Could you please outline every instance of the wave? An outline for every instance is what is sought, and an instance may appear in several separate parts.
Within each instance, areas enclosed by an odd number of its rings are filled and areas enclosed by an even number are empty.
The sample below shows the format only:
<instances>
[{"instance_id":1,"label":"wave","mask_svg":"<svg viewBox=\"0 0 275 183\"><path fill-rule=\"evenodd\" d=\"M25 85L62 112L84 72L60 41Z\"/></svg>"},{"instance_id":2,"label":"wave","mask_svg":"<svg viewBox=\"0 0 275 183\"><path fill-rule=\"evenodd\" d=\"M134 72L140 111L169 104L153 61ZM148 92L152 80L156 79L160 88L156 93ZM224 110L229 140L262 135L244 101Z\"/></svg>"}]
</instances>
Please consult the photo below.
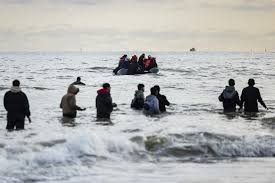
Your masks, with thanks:
<instances>
[{"instance_id":1,"label":"wave","mask_svg":"<svg viewBox=\"0 0 275 183\"><path fill-rule=\"evenodd\" d=\"M199 133L177 134L170 134L164 137L158 136L147 136L144 142L146 149L156 155L161 156L178 157L176 158L187 157L206 157L204 158L212 157L216 158L241 157L273 157L275 154L275 138L271 136L256 136L252 137L240 136L233 136L221 134L217 134L205 132L197 132Z\"/></svg>"}]
</instances>

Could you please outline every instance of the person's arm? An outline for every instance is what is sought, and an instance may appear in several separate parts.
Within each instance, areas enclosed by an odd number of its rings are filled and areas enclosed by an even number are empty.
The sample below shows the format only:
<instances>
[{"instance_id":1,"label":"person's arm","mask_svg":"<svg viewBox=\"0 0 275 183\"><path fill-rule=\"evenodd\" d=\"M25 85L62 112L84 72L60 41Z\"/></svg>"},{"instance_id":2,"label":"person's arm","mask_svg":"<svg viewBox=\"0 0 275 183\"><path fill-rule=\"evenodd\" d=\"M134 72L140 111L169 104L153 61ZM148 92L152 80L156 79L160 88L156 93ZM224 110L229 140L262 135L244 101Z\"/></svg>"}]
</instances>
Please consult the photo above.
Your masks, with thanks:
<instances>
[{"instance_id":1,"label":"person's arm","mask_svg":"<svg viewBox=\"0 0 275 183\"><path fill-rule=\"evenodd\" d=\"M76 101L75 96L70 96L69 98L68 96L69 103L72 109L81 111L84 110L86 109L83 109L80 107L76 105Z\"/></svg>"},{"instance_id":2,"label":"person's arm","mask_svg":"<svg viewBox=\"0 0 275 183\"><path fill-rule=\"evenodd\" d=\"M257 98L260 104L266 109L268 109L266 105L262 99L261 95L259 90L257 90L258 96Z\"/></svg>"},{"instance_id":3,"label":"person's arm","mask_svg":"<svg viewBox=\"0 0 275 183\"><path fill-rule=\"evenodd\" d=\"M111 96L108 96L105 102L106 107L110 113L113 111L113 107L115 107L113 105Z\"/></svg>"},{"instance_id":4,"label":"person's arm","mask_svg":"<svg viewBox=\"0 0 275 183\"><path fill-rule=\"evenodd\" d=\"M8 101L7 100L8 96L6 92L4 96L4 101L3 101L5 109L6 109L7 112L8 110Z\"/></svg>"},{"instance_id":5,"label":"person's arm","mask_svg":"<svg viewBox=\"0 0 275 183\"><path fill-rule=\"evenodd\" d=\"M223 92L222 92L218 98L220 102L224 101Z\"/></svg>"},{"instance_id":6,"label":"person's arm","mask_svg":"<svg viewBox=\"0 0 275 183\"><path fill-rule=\"evenodd\" d=\"M29 102L27 97L23 92L24 102L24 111L25 115L29 118L31 114L29 108Z\"/></svg>"},{"instance_id":7,"label":"person's arm","mask_svg":"<svg viewBox=\"0 0 275 183\"><path fill-rule=\"evenodd\" d=\"M241 102L239 98L238 92L237 91L234 97L235 103L239 106L241 106Z\"/></svg>"},{"instance_id":8,"label":"person's arm","mask_svg":"<svg viewBox=\"0 0 275 183\"><path fill-rule=\"evenodd\" d=\"M164 98L164 104L168 106L170 105L170 103L167 99L165 95Z\"/></svg>"},{"instance_id":9,"label":"person's arm","mask_svg":"<svg viewBox=\"0 0 275 183\"><path fill-rule=\"evenodd\" d=\"M242 90L242 91L240 105L240 109L244 108L243 107L243 104L245 100L245 89Z\"/></svg>"}]
</instances>

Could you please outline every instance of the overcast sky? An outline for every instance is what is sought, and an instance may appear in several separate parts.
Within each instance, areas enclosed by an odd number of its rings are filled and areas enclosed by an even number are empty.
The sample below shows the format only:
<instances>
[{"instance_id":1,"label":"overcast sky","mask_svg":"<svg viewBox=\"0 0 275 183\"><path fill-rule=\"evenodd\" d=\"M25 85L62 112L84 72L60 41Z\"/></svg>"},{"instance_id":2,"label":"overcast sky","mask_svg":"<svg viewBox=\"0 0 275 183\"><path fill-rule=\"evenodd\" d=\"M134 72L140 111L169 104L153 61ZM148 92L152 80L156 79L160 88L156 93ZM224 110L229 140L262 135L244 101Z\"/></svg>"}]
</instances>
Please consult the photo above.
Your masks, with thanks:
<instances>
[{"instance_id":1,"label":"overcast sky","mask_svg":"<svg viewBox=\"0 0 275 183\"><path fill-rule=\"evenodd\" d=\"M264 51L265 47L268 51L275 51L275 0L0 0L0 51L78 51L82 49L86 51L134 51L138 50L147 51L185 51L193 47L203 51Z\"/></svg>"}]
</instances>

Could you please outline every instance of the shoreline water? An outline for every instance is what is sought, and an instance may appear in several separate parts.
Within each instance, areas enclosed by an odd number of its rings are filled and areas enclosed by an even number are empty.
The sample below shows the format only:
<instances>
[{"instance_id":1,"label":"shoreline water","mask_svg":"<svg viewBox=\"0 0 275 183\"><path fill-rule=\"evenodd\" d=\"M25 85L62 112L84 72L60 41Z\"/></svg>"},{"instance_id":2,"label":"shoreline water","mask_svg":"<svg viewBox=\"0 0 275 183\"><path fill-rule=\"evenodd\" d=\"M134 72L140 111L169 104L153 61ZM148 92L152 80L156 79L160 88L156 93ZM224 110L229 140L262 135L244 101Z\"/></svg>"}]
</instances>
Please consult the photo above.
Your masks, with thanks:
<instances>
[{"instance_id":1,"label":"shoreline water","mask_svg":"<svg viewBox=\"0 0 275 183\"><path fill-rule=\"evenodd\" d=\"M6 121L6 113L1 101L0 114L0 161L1 165L0 174L2 182L89 182L93 180L97 182L166 182L272 182L274 170L275 139L274 126L275 92L273 88L275 54L259 54L254 57L249 53L197 53L183 54L156 54L160 70L160 74L153 74L138 76L113 76L111 72L117 64L118 54L98 55L91 54L65 53L54 55L46 53L40 57L36 54L18 55L12 53L4 56L0 54L1 82L0 99L9 88L13 79L17 78L21 80L23 91L27 94L30 101L33 123L27 125L24 131L8 133L5 129ZM266 112L261 106L258 116L250 117L240 113L233 115L225 115L222 111L222 105L217 98L231 77L235 79L238 92L247 86L247 79L251 77L255 78L257 87L259 87L263 98L270 109ZM158 83L161 88L161 92L167 96L172 105L167 108L168 113L157 117L144 116L140 111L135 111L130 108L130 103L133 97L136 85L141 82L145 84L145 95L149 94L149 88ZM80 76L87 86L80 86L80 92L77 96L77 103L82 106L87 107L87 111L79 112L77 117L70 125L62 123L62 115L59 106L61 98L66 92L68 84L74 81L76 76ZM100 125L95 117L95 100L96 92L103 82L109 82L113 88L111 92L114 102L118 103L118 109L113 112L111 116L112 125Z\"/></svg>"}]
</instances>

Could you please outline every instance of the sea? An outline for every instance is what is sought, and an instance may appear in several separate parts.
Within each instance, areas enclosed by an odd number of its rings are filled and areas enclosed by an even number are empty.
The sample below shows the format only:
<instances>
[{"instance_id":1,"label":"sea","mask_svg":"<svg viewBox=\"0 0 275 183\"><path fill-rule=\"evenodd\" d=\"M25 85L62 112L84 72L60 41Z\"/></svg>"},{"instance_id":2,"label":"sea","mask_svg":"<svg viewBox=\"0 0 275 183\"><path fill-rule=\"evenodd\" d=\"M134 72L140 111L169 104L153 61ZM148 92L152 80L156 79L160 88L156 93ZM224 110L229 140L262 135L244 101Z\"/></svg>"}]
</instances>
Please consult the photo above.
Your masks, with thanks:
<instances>
[{"instance_id":1,"label":"sea","mask_svg":"<svg viewBox=\"0 0 275 183\"><path fill-rule=\"evenodd\" d=\"M275 67L275 53L269 52L258 53L254 52L145 52L146 56L150 54L156 57L160 73L155 74L129 75L113 75L112 71L118 64L119 58L125 53L130 57L135 54L139 56L141 52L8 52L1 52L0 58L0 183L38 182L43 183L180 183L273 183L275 172ZM233 113L224 113L218 97L226 86L230 78L235 79L235 86L240 95L249 78L254 78L269 111L259 105L259 114L245 114L240 111ZM25 130L6 132L6 111L3 105L3 96L10 88L14 79L20 79L22 91L28 96L30 105L32 124L26 120ZM149 95L151 86L160 85L160 93L164 94L171 103L167 108L167 112L154 116L147 116L141 111L131 109L130 104L139 83L143 83L145 87L145 95ZM66 94L69 84L75 81L79 75L87 86L77 86L80 90L76 97L77 105L88 108L84 111L79 111L75 119L67 119L62 117L62 111L59 107L62 96ZM106 82L110 83L112 100L118 105L112 113L110 121L101 121L96 119L95 99L97 95L97 90Z\"/></svg>"}]
</instances>

